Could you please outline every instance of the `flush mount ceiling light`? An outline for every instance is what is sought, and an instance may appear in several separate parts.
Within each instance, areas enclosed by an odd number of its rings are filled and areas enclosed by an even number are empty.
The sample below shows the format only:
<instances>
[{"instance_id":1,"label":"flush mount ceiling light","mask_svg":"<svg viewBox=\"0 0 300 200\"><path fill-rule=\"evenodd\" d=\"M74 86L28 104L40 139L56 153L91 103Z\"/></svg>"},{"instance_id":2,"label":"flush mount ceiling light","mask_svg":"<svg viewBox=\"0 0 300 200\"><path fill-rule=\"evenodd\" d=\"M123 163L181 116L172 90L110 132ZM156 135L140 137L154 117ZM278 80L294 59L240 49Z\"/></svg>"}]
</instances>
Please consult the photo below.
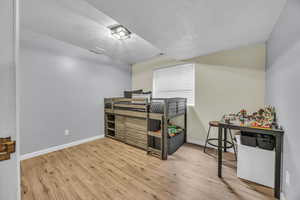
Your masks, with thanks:
<instances>
[{"instance_id":1,"label":"flush mount ceiling light","mask_svg":"<svg viewBox=\"0 0 300 200\"><path fill-rule=\"evenodd\" d=\"M123 40L128 39L131 37L131 33L128 29L121 25L116 25L108 28L112 31L111 32L112 36L119 40Z\"/></svg>"}]
</instances>

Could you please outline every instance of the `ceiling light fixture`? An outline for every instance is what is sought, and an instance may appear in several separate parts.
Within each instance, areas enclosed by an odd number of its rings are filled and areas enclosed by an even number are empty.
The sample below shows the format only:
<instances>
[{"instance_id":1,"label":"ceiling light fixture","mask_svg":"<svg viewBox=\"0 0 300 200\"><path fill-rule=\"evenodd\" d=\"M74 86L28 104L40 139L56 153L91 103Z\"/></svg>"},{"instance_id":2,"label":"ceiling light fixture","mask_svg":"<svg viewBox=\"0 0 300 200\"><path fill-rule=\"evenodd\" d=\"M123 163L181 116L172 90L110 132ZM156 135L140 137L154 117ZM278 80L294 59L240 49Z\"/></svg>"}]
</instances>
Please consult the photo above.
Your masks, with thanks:
<instances>
[{"instance_id":1,"label":"ceiling light fixture","mask_svg":"<svg viewBox=\"0 0 300 200\"><path fill-rule=\"evenodd\" d=\"M108 28L112 31L111 32L112 36L119 40L123 40L128 39L131 37L131 33L128 29L121 25L116 25Z\"/></svg>"}]
</instances>

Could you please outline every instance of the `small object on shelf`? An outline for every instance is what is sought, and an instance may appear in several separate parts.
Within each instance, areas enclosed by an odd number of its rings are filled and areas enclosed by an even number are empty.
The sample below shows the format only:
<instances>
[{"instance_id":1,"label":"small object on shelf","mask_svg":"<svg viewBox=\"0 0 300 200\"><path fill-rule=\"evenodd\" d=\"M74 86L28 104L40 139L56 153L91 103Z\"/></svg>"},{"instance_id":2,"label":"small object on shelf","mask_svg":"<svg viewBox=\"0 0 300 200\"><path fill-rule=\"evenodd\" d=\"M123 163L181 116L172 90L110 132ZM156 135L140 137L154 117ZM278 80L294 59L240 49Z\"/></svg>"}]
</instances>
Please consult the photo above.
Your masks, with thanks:
<instances>
[{"instance_id":1,"label":"small object on shelf","mask_svg":"<svg viewBox=\"0 0 300 200\"><path fill-rule=\"evenodd\" d=\"M168 128L168 133L170 137L174 137L175 136L184 130L180 127L175 125L169 125Z\"/></svg>"}]
</instances>

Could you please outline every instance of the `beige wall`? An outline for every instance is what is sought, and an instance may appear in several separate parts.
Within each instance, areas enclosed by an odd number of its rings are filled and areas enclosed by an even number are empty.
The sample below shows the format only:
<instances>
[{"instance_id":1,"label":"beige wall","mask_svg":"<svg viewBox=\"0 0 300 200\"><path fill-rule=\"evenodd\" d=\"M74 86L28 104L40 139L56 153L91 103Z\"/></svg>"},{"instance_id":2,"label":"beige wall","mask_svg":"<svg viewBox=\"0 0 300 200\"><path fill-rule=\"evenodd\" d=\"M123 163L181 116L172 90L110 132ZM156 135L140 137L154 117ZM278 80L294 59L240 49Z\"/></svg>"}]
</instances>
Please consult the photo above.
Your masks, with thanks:
<instances>
[{"instance_id":1,"label":"beige wall","mask_svg":"<svg viewBox=\"0 0 300 200\"><path fill-rule=\"evenodd\" d=\"M177 64L185 62L192 62L196 64L195 71L195 105L188 108L188 141L194 143L203 144L207 133L208 126L208 122L212 120L219 120L223 114L230 112L237 112L242 108L253 111L264 105L265 81L265 44L258 44L250 46L232 50L225 51L184 61L178 61L162 56L158 57L146 62L136 64L132 66L132 89L139 89L152 90L152 75L153 69L165 66Z\"/></svg>"}]
</instances>

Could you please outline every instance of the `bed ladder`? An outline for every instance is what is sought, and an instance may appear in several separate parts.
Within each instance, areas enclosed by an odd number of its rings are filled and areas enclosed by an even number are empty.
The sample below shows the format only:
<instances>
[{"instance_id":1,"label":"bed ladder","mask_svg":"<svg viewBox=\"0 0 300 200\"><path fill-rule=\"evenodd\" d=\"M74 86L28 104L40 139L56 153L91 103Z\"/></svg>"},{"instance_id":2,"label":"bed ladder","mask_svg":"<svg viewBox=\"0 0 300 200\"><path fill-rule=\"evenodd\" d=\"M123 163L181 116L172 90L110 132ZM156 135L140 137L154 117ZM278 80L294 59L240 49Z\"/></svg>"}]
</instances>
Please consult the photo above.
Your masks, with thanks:
<instances>
[{"instance_id":1,"label":"bed ladder","mask_svg":"<svg viewBox=\"0 0 300 200\"><path fill-rule=\"evenodd\" d=\"M167 128L165 128L166 124L164 124L164 118L162 115L160 119L161 123L161 130L156 132L150 131L150 119L148 114L147 122L148 126L147 130L147 153L151 155L159 158L163 160L166 160L167 158L165 147L166 146L164 140L165 140L164 135L165 133L166 135ZM160 149L154 148L152 144L154 143L153 140L154 140L156 139L160 140ZM152 119L155 120L159 120L157 119Z\"/></svg>"}]
</instances>

